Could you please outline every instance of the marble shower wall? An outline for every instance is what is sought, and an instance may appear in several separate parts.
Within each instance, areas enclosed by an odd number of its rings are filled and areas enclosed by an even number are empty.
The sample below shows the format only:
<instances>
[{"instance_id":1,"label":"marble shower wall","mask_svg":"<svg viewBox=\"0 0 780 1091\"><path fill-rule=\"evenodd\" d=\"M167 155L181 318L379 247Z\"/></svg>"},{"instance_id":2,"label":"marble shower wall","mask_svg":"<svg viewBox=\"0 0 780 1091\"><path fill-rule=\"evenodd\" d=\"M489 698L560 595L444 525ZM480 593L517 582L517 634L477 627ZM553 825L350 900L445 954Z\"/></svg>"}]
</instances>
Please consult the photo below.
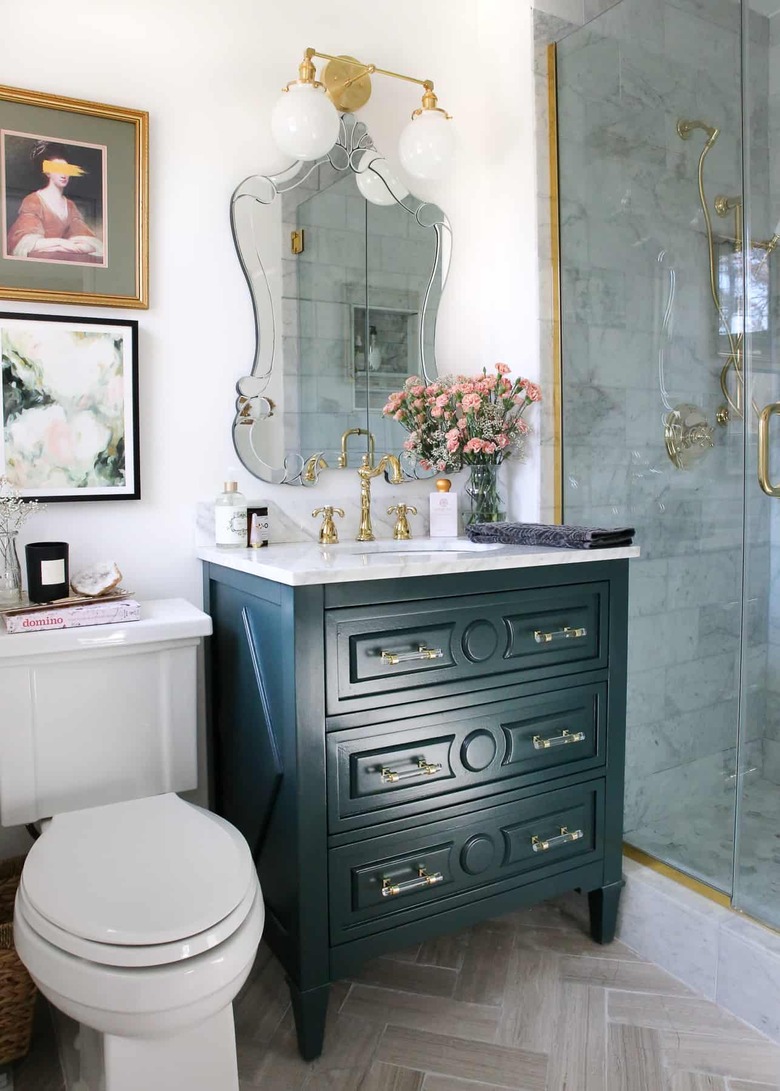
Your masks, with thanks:
<instances>
[{"instance_id":1,"label":"marble shower wall","mask_svg":"<svg viewBox=\"0 0 780 1091\"><path fill-rule=\"evenodd\" d=\"M717 430L715 449L691 471L678 471L668 459L664 443L664 417L671 407L688 402L703 409L712 425L723 399L718 382L724 347L708 286L708 251L696 184L696 165L706 137L699 130L686 142L675 131L679 118L701 118L722 131L706 160L705 181L710 207L716 194L741 194L740 6L729 0L624 0L588 25L566 36L557 47L564 380L564 512L567 523L635 526L643 558L632 568L626 821L627 837L642 847L642 832L678 811L681 829L690 815L729 815L723 801L734 798L738 715L742 592L743 436L740 422ZM761 761L765 719L769 514L757 516L752 529L746 681L751 696L745 729L752 764ZM768 20L756 16L751 23L751 88L757 125L768 96ZM752 183L758 218L766 216L769 156L754 156ZM683 838L672 864L698 870ZM718 886L729 886L729 873L701 876ZM716 230L729 231L730 222L715 222Z\"/></svg>"}]
</instances>

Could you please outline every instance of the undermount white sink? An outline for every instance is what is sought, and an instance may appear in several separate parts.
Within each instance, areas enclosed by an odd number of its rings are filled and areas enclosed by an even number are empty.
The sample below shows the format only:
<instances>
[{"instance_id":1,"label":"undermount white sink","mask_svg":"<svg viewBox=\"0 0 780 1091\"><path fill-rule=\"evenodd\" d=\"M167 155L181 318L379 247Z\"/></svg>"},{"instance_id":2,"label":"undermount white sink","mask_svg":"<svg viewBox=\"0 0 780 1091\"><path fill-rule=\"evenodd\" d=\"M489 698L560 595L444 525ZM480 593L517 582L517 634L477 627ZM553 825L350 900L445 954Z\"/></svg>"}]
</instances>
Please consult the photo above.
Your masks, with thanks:
<instances>
[{"instance_id":1,"label":"undermount white sink","mask_svg":"<svg viewBox=\"0 0 780 1091\"><path fill-rule=\"evenodd\" d=\"M406 554L482 552L500 548L500 543L475 543L465 539L449 539L426 539L399 541L389 540L360 543L362 542L343 543L335 547L340 551L352 554Z\"/></svg>"}]
</instances>

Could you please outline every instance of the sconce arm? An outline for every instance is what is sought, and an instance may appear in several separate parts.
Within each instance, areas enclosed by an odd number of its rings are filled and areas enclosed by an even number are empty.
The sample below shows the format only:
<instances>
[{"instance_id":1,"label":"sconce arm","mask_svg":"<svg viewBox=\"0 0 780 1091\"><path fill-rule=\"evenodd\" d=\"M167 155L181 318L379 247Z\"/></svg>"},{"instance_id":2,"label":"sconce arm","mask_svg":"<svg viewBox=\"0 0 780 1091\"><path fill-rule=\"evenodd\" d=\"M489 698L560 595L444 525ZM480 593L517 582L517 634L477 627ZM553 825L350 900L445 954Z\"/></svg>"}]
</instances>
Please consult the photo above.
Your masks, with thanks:
<instances>
[{"instance_id":1,"label":"sconce arm","mask_svg":"<svg viewBox=\"0 0 780 1091\"><path fill-rule=\"evenodd\" d=\"M368 64L346 57L327 54L308 47L305 52L305 57L309 64L312 58L316 57L331 61L337 61L354 66L360 70L343 85L348 86L363 75L381 74L389 77L416 84L423 87L427 91L433 92L434 86L433 81L416 78L389 70L382 69L373 64Z\"/></svg>"}]
</instances>

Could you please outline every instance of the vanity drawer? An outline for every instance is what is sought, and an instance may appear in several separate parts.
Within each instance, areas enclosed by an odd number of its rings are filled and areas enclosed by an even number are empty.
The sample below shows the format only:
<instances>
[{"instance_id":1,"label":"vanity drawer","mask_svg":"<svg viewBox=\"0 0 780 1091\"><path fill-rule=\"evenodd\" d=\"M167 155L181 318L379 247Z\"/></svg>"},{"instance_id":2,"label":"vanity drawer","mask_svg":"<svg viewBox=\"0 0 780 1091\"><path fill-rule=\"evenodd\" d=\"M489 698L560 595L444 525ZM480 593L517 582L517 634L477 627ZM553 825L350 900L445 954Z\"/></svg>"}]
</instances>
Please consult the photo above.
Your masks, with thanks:
<instances>
[{"instance_id":1,"label":"vanity drawer","mask_svg":"<svg viewBox=\"0 0 780 1091\"><path fill-rule=\"evenodd\" d=\"M329 828L332 833L426 811L432 798L443 804L457 802L456 793L478 788L480 796L549 780L553 777L587 772L606 763L607 683L601 682L497 702L476 708L450 710L403 720L395 724L331 732L327 739L327 761Z\"/></svg>"},{"instance_id":2,"label":"vanity drawer","mask_svg":"<svg viewBox=\"0 0 780 1091\"><path fill-rule=\"evenodd\" d=\"M328 610L326 616L327 711L331 716L350 709L376 707L390 697L394 703L415 700L428 693L433 696L483 680L483 685L507 685L514 681L547 677L566 672L597 669L607 666L609 585L604 581L497 593Z\"/></svg>"},{"instance_id":3,"label":"vanity drawer","mask_svg":"<svg viewBox=\"0 0 780 1091\"><path fill-rule=\"evenodd\" d=\"M336 944L430 915L455 905L502 891L598 859L603 852L603 780L597 780L533 797L331 850L329 854L330 917L331 941Z\"/></svg>"}]
</instances>

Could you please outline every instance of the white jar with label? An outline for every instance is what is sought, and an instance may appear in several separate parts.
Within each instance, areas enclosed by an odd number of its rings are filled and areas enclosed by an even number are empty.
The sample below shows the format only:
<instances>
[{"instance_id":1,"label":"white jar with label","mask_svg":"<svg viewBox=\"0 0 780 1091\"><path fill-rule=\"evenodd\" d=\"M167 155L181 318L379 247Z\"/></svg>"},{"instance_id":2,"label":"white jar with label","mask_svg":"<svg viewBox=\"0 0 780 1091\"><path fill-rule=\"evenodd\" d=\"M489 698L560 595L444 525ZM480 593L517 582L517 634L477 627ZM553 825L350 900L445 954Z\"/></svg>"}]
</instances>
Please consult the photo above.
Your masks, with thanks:
<instances>
[{"instance_id":1,"label":"white jar with label","mask_svg":"<svg viewBox=\"0 0 780 1091\"><path fill-rule=\"evenodd\" d=\"M457 537L459 532L458 507L458 492L451 492L451 482L446 478L440 478L435 481L436 491L430 495L430 537Z\"/></svg>"},{"instance_id":2,"label":"white jar with label","mask_svg":"<svg viewBox=\"0 0 780 1091\"><path fill-rule=\"evenodd\" d=\"M215 519L215 540L217 548L247 548L247 503L245 497L238 490L236 481L225 481L224 491L216 498L214 511Z\"/></svg>"}]
</instances>

